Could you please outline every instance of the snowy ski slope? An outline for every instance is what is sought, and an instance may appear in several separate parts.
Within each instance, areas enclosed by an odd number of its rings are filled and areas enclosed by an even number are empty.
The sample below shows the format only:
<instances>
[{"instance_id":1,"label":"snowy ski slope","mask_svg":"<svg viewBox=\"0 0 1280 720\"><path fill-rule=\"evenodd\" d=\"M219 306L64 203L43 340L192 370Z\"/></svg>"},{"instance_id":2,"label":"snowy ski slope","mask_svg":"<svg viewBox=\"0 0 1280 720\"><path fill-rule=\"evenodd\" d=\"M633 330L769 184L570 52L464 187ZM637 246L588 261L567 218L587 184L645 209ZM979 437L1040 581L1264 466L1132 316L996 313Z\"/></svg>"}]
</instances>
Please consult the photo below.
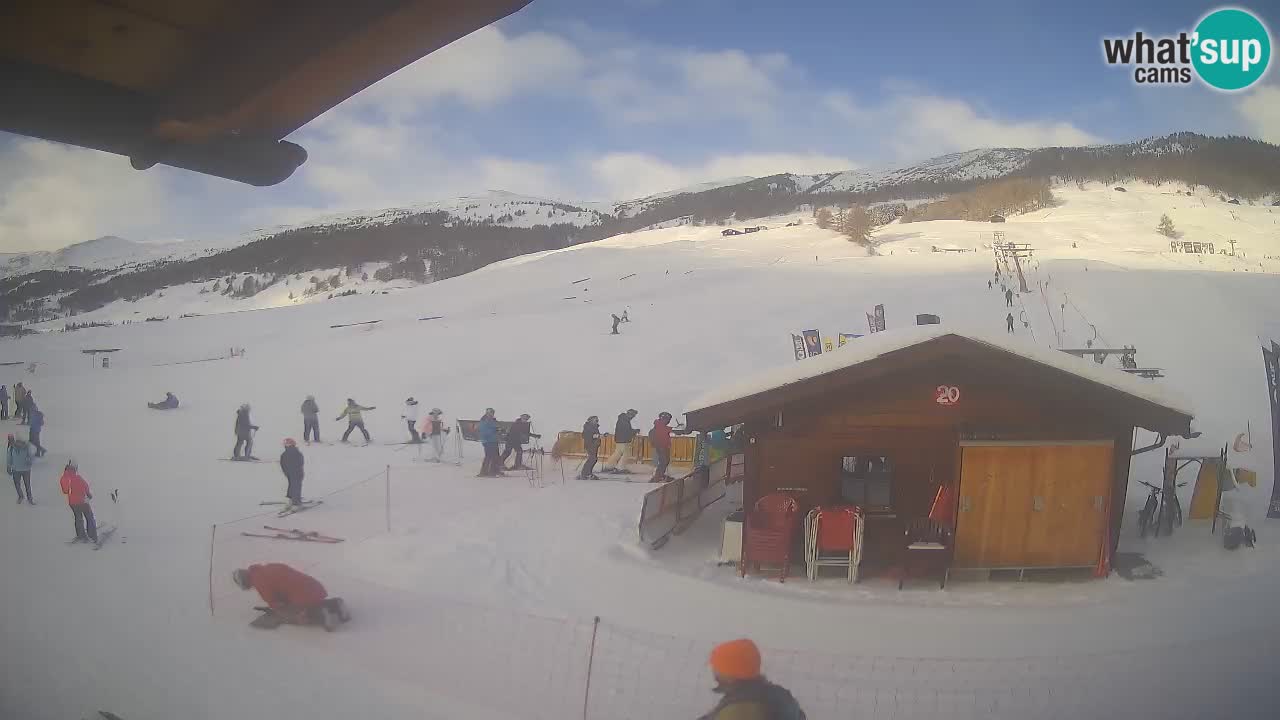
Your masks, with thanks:
<instances>
[{"instance_id":1,"label":"snowy ski slope","mask_svg":"<svg viewBox=\"0 0 1280 720\"><path fill-rule=\"evenodd\" d=\"M37 362L36 374L0 367L0 384L29 383L48 419L43 441L50 451L32 473L38 507L0 503L0 716L39 719L86 717L100 707L130 718L580 717L580 649L602 617L589 717L694 717L713 705L704 656L713 641L749 634L766 647L765 671L793 688L813 718L898 716L913 717L1060 717L1070 713L1203 718L1206 707L1256 718L1277 658L1273 605L1280 588L1280 542L1262 518L1272 484L1269 410L1257 337L1271 326L1280 295L1280 208L1235 206L1158 187L1130 186L1125 194L1094 186L1057 188L1060 206L997 224L944 221L888 226L877 231L878 258L798 215L763 220L770 230L725 239L717 227L670 227L510 260L431 285L253 312L179 319L173 291L144 309L173 319L0 342L0 361ZM1139 364L1163 368L1167 383L1195 409L1201 445L1213 449L1252 426L1254 449L1230 460L1259 472L1259 487L1241 490L1260 548L1227 554L1204 527L1188 525L1170 540L1138 540L1128 529L1121 549L1143 552L1166 572L1158 581L1047 585L967 584L897 593L894 584L745 580L713 564L722 504L659 552L636 546L635 525L644 484L560 482L561 467L547 462L544 488L523 479L476 480L479 447L468 446L462 467L426 465L402 447L401 403L409 394L455 418L475 418L489 405L506 419L527 411L546 438L599 414L605 427L626 407L637 407L642 429L663 409L678 414L709 388L792 362L789 333L818 327L825 336L865 331L864 313L882 301L892 330L927 311L977 333L1002 332L1006 310L998 288L990 290L992 229L1038 249L1027 275L1034 292L1018 295L1019 334L1042 347L1081 345L1096 334L1101 345L1137 345ZM246 519L285 488L275 462L283 437L300 437L299 403L309 393L320 401L323 439L336 440L340 404L349 397L378 409L365 414L375 445L306 447L308 498L372 480L284 523L348 538L338 546L244 540L238 533L263 521ZM254 598L231 587L228 568L272 558L303 564L351 605L356 620L334 635L292 627L268 633L246 628ZM66 545L72 519L57 491L58 472L74 456L94 492L99 517L123 529L100 553ZM1237 238L1245 259L1173 254L1154 226L1166 211L1188 240ZM251 402L261 464L228 464L235 407ZM1134 459L1133 478L1158 478L1158 452ZM82 349L119 347L109 370L94 368ZM216 615L209 615L210 527L219 522L212 576ZM170 390L183 404L170 414L146 410ZM610 337L609 314L626 308L633 321ZM244 358L220 360L233 345L247 349ZM113 316L113 305L78 319ZM1146 496L1135 482L1130 510ZM975 252L933 253L934 244Z\"/></svg>"}]
</instances>

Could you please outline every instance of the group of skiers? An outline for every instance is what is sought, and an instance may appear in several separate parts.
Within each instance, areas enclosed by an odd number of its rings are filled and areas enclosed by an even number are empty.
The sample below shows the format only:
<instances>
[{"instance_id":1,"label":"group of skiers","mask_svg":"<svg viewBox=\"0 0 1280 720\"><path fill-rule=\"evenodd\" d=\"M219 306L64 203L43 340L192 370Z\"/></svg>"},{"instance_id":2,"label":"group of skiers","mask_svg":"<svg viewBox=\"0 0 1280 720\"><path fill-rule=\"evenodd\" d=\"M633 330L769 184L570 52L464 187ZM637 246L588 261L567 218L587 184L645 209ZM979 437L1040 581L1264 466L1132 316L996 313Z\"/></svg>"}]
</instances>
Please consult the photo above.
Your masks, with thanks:
<instances>
[{"instance_id":1,"label":"group of skiers","mask_svg":"<svg viewBox=\"0 0 1280 720\"><path fill-rule=\"evenodd\" d=\"M13 415L19 425L28 425L28 443L35 448L35 457L41 457L46 454L46 450L41 443L41 433L46 420L44 414L39 408L36 403L32 392L20 382L14 386L13 394L14 408ZM0 384L0 420L6 420L10 418L9 405L10 395L7 386Z\"/></svg>"},{"instance_id":2,"label":"group of skiers","mask_svg":"<svg viewBox=\"0 0 1280 720\"><path fill-rule=\"evenodd\" d=\"M528 469L523 460L524 446L532 439L539 439L542 435L531 432L531 415L523 414L509 424L506 434L506 447L500 456L499 449L501 432L494 408L487 408L478 424L478 436L484 450L484 457L478 477L498 477L503 475L503 470L517 470ZM514 452L515 462L511 467L506 466L506 461Z\"/></svg>"},{"instance_id":3,"label":"group of skiers","mask_svg":"<svg viewBox=\"0 0 1280 720\"><path fill-rule=\"evenodd\" d=\"M629 473L627 466L634 458L632 445L638 433L631 423L639 412L634 409L629 409L618 415L613 434L615 446L612 454L606 460L600 471L607 473ZM670 461L673 434L684 435L686 431L673 429L670 424L672 419L671 413L663 411L658 415L648 436L654 452L653 461L656 469L650 482L664 482L674 479L666 474ZM600 480L594 473L602 440L598 416L592 415L584 423L582 433L586 457L578 477L582 480Z\"/></svg>"}]
</instances>

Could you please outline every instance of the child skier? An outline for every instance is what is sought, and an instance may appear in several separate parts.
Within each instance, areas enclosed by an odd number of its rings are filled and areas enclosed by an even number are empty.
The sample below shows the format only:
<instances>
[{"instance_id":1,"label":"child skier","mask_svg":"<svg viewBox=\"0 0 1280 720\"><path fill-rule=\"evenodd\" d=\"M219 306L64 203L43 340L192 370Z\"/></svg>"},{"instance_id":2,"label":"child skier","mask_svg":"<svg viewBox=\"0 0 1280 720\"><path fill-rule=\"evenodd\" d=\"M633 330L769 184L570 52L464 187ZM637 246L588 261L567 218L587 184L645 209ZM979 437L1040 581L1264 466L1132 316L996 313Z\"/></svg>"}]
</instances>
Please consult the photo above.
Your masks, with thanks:
<instances>
[{"instance_id":1,"label":"child skier","mask_svg":"<svg viewBox=\"0 0 1280 720\"><path fill-rule=\"evenodd\" d=\"M241 405L237 412L234 427L236 442L234 447L232 460L259 460L252 455L253 441L253 432L259 430L258 426L252 424L249 415L251 407L247 403ZM243 446L244 455L239 454Z\"/></svg>"},{"instance_id":2,"label":"child skier","mask_svg":"<svg viewBox=\"0 0 1280 720\"><path fill-rule=\"evenodd\" d=\"M417 426L420 416L420 409L418 401L411 396L405 401L405 410L401 418L406 421L408 430L411 437L410 443L421 443L421 437L417 430Z\"/></svg>"},{"instance_id":3,"label":"child skier","mask_svg":"<svg viewBox=\"0 0 1280 720\"><path fill-rule=\"evenodd\" d=\"M357 404L354 399L348 398L347 403L342 412L335 421L340 421L345 418L348 420L348 427L341 438L341 442L346 443L352 431L358 428L361 432L365 440L366 444L371 440L370 435L364 425L362 412L376 409L376 406L365 407Z\"/></svg>"},{"instance_id":4,"label":"child skier","mask_svg":"<svg viewBox=\"0 0 1280 720\"><path fill-rule=\"evenodd\" d=\"M296 445L296 441L292 438L287 438L283 441L284 449L279 460L281 469L287 480L287 486L286 495L291 505L298 505L302 502L301 489L304 476L304 457Z\"/></svg>"},{"instance_id":5,"label":"child skier","mask_svg":"<svg viewBox=\"0 0 1280 720\"><path fill-rule=\"evenodd\" d=\"M301 411L304 421L304 442L310 444L314 439L314 442L320 442L319 433L319 409L313 395L308 395L301 406Z\"/></svg>"},{"instance_id":6,"label":"child skier","mask_svg":"<svg viewBox=\"0 0 1280 720\"><path fill-rule=\"evenodd\" d=\"M341 623L348 621L350 617L344 602L339 598L328 598L326 590L319 581L287 565L281 563L253 564L247 568L234 570L232 574L233 582L243 590L256 589L269 610L251 624L257 627L270 629L284 623L304 625L320 624L330 633Z\"/></svg>"},{"instance_id":7,"label":"child skier","mask_svg":"<svg viewBox=\"0 0 1280 720\"><path fill-rule=\"evenodd\" d=\"M433 408L428 414L427 420L423 420L422 433L430 439L431 444L434 455L432 461L441 463L444 450L444 436L448 434L450 430L443 421L442 412L439 408Z\"/></svg>"},{"instance_id":8,"label":"child skier","mask_svg":"<svg viewBox=\"0 0 1280 720\"><path fill-rule=\"evenodd\" d=\"M598 416L593 415L588 418L584 424L582 434L586 456L579 478L581 480L600 480L594 473L594 469L598 460L598 454L601 442L601 437Z\"/></svg>"},{"instance_id":9,"label":"child skier","mask_svg":"<svg viewBox=\"0 0 1280 720\"><path fill-rule=\"evenodd\" d=\"M86 482L79 473L75 461L71 460L66 465L60 480L60 487L63 494L67 496L68 505L73 513L76 538L73 542L98 542L98 537L96 523L93 513L88 501L92 499L92 495Z\"/></svg>"}]
</instances>

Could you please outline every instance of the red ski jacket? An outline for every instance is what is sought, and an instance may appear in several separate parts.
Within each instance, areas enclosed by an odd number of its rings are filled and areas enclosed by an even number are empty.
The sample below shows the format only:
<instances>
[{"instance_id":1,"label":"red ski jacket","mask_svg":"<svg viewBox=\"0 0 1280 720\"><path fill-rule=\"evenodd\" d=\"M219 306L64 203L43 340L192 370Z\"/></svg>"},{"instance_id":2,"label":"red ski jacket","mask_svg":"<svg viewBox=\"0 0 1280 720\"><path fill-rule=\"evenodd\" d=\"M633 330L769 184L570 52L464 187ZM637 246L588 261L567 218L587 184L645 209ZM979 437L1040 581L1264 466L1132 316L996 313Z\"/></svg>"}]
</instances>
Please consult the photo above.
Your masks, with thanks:
<instances>
[{"instance_id":1,"label":"red ski jacket","mask_svg":"<svg viewBox=\"0 0 1280 720\"><path fill-rule=\"evenodd\" d=\"M88 486L85 480L73 470L66 469L61 477L60 482L61 491L67 496L69 505L77 505L84 504L87 500L90 494Z\"/></svg>"},{"instance_id":2,"label":"red ski jacket","mask_svg":"<svg viewBox=\"0 0 1280 720\"><path fill-rule=\"evenodd\" d=\"M655 447L666 449L670 449L672 444L672 431L669 425L665 424L660 420L655 420L653 429L651 432L651 438Z\"/></svg>"},{"instance_id":3,"label":"red ski jacket","mask_svg":"<svg viewBox=\"0 0 1280 720\"><path fill-rule=\"evenodd\" d=\"M287 565L279 563L249 565L248 572L251 586L258 591L263 600L275 611L287 606L302 608L318 606L327 598L327 592L319 581Z\"/></svg>"}]
</instances>

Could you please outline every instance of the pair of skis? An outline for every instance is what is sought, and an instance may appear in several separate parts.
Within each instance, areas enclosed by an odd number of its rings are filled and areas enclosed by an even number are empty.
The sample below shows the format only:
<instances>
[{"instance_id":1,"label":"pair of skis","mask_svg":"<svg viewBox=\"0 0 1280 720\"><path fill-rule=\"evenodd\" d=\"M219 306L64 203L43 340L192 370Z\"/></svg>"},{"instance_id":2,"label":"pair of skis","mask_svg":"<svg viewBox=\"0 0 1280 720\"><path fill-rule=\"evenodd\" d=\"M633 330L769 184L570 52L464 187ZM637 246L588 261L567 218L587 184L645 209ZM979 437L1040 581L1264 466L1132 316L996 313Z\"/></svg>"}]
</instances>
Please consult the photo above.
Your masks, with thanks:
<instances>
[{"instance_id":1,"label":"pair of skis","mask_svg":"<svg viewBox=\"0 0 1280 720\"><path fill-rule=\"evenodd\" d=\"M67 542L68 545L81 544L92 544L95 550L100 549L104 543L113 536L116 531L115 526L107 526L98 530L97 542L93 541L87 538L76 538Z\"/></svg>"},{"instance_id":2,"label":"pair of skis","mask_svg":"<svg viewBox=\"0 0 1280 720\"><path fill-rule=\"evenodd\" d=\"M274 534L242 532L242 536L281 540L287 540L333 544L341 543L345 539L324 535L316 531L304 531L296 528L292 529L264 525L263 529L267 530Z\"/></svg>"},{"instance_id":3,"label":"pair of skis","mask_svg":"<svg viewBox=\"0 0 1280 720\"><path fill-rule=\"evenodd\" d=\"M276 514L282 518L296 513L303 512L323 503L323 500L305 500L300 503L295 504L285 501L264 501L259 504L263 506L286 506Z\"/></svg>"}]
</instances>

